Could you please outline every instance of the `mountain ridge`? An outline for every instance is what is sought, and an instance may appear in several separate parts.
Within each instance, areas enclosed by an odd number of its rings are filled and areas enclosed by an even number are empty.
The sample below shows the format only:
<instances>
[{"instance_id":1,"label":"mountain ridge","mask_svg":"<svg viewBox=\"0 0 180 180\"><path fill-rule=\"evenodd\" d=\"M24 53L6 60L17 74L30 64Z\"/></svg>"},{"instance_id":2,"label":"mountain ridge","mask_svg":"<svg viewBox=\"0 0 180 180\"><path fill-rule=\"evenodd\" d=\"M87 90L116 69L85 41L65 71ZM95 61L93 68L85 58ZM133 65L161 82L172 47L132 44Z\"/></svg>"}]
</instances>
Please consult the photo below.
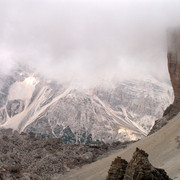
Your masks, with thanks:
<instances>
[{"instance_id":1,"label":"mountain ridge","mask_svg":"<svg viewBox=\"0 0 180 180\"><path fill-rule=\"evenodd\" d=\"M31 131L40 135L52 137L62 137L64 130L69 132L73 137L68 137L71 139L71 143L83 143L79 140L84 136L83 144L91 135L93 140L93 141L106 142L136 140L147 135L155 120L162 115L163 111L171 102L173 97L171 88L167 83L159 81L149 77L145 80L141 81L135 80L131 80L114 84L112 88L105 88L101 85L91 89L81 89L58 83L52 80L48 80L37 74L22 67L14 71L12 75L7 77L9 82L5 81L4 86L6 87L6 91L4 91L2 86L1 91L6 94L1 94L2 98L2 104L0 108L0 128L10 128L20 131L31 132Z\"/></svg>"}]
</instances>

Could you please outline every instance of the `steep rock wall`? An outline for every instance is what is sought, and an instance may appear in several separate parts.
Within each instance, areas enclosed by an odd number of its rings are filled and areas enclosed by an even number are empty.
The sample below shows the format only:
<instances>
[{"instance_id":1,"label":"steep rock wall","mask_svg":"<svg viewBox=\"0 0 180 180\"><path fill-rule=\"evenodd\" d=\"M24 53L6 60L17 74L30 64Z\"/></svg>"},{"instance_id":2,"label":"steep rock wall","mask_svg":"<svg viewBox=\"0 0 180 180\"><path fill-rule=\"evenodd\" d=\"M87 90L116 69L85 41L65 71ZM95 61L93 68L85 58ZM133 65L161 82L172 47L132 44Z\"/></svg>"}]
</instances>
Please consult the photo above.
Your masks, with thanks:
<instances>
[{"instance_id":1,"label":"steep rock wall","mask_svg":"<svg viewBox=\"0 0 180 180\"><path fill-rule=\"evenodd\" d=\"M168 50L167 54L168 62L168 66L171 82L172 84L175 97L173 105L174 104L180 104L180 32L179 32L176 30L172 31L169 31L168 34L168 39L167 37L168 43Z\"/></svg>"},{"instance_id":2,"label":"steep rock wall","mask_svg":"<svg viewBox=\"0 0 180 180\"><path fill-rule=\"evenodd\" d=\"M167 46L168 44L167 51L168 67L171 83L173 88L174 96L174 100L172 104L165 110L162 118L156 121L155 122L155 123L149 134L149 135L152 134L160 129L165 125L167 124L169 120L170 120L180 112L180 30L178 29L169 30L167 34Z\"/></svg>"},{"instance_id":3,"label":"steep rock wall","mask_svg":"<svg viewBox=\"0 0 180 180\"><path fill-rule=\"evenodd\" d=\"M168 120L175 116L176 114L180 112L180 33L179 29L174 29L176 30L169 30L167 34L167 41L168 47L167 51L168 67L170 77L173 89L174 95L174 101L172 105L171 105L165 110L164 115L167 119Z\"/></svg>"}]
</instances>

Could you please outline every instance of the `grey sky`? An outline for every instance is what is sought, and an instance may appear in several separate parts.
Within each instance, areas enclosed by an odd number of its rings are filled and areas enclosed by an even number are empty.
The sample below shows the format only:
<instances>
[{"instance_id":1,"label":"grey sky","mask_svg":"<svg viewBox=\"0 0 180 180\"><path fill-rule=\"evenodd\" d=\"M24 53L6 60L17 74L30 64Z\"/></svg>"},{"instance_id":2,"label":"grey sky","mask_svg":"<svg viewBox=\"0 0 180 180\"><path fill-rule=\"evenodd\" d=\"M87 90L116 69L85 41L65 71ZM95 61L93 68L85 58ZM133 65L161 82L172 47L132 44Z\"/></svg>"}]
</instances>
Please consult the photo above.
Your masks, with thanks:
<instances>
[{"instance_id":1,"label":"grey sky","mask_svg":"<svg viewBox=\"0 0 180 180\"><path fill-rule=\"evenodd\" d=\"M178 26L180 17L180 0L10 0L0 0L0 55L1 71L6 71L12 67L14 63L18 61L27 63L35 67L44 74L62 81L67 81L71 80L83 83L92 84L97 81L102 80L109 80L114 77L122 79L124 78L137 76L139 78L145 74L152 74L160 78L168 78L167 72L166 51L166 28L171 27Z\"/></svg>"}]
</instances>

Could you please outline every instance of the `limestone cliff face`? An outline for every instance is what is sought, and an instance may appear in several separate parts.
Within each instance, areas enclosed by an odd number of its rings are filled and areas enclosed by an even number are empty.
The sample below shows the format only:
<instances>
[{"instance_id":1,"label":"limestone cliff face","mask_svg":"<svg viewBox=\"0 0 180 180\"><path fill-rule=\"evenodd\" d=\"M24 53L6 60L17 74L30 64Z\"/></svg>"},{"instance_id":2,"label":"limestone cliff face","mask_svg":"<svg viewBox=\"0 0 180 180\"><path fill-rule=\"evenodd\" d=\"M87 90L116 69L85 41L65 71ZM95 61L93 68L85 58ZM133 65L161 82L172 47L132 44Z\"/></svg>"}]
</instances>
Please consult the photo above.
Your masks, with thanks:
<instances>
[{"instance_id":1,"label":"limestone cliff face","mask_svg":"<svg viewBox=\"0 0 180 180\"><path fill-rule=\"evenodd\" d=\"M179 29L175 29L177 30L172 30L168 31L167 37L168 49L167 53L168 65L169 73L173 89L174 93L174 101L172 105L171 105L165 110L164 114L165 115L168 121L170 119L178 113L180 112L180 33Z\"/></svg>"},{"instance_id":2,"label":"limestone cliff face","mask_svg":"<svg viewBox=\"0 0 180 180\"><path fill-rule=\"evenodd\" d=\"M171 80L174 92L175 97L174 102L174 104L180 104L180 32L174 31L169 31L168 34L168 51L167 55L168 61L168 67Z\"/></svg>"},{"instance_id":3,"label":"limestone cliff face","mask_svg":"<svg viewBox=\"0 0 180 180\"><path fill-rule=\"evenodd\" d=\"M168 67L170 77L173 89L174 95L174 102L165 110L162 118L156 121L155 122L155 123L149 134L149 135L152 134L160 129L165 125L167 124L169 120L170 120L180 112L180 30L178 29L176 30L169 30L167 34L167 41L168 47L167 51Z\"/></svg>"}]
</instances>

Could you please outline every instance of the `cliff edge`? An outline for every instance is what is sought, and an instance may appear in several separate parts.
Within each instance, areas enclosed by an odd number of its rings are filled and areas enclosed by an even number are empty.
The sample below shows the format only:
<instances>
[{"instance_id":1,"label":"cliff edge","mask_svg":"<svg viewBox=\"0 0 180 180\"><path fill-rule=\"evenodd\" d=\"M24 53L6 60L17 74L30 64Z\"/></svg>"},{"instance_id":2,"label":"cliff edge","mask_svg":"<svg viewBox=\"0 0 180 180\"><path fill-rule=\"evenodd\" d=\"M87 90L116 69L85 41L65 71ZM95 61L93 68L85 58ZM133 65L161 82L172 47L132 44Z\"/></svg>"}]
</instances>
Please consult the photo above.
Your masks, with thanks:
<instances>
[{"instance_id":1,"label":"cliff edge","mask_svg":"<svg viewBox=\"0 0 180 180\"><path fill-rule=\"evenodd\" d=\"M149 134L149 135L152 134L160 129L165 125L166 125L169 120L170 120L180 112L180 33L179 29L175 29L177 30L168 30L167 37L167 51L168 67L171 83L173 88L174 96L174 102L165 110L162 118L156 121L154 125Z\"/></svg>"}]
</instances>

